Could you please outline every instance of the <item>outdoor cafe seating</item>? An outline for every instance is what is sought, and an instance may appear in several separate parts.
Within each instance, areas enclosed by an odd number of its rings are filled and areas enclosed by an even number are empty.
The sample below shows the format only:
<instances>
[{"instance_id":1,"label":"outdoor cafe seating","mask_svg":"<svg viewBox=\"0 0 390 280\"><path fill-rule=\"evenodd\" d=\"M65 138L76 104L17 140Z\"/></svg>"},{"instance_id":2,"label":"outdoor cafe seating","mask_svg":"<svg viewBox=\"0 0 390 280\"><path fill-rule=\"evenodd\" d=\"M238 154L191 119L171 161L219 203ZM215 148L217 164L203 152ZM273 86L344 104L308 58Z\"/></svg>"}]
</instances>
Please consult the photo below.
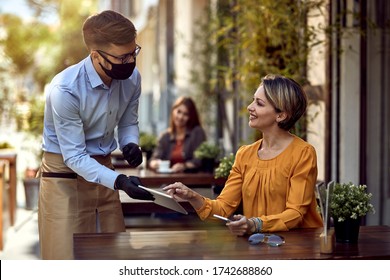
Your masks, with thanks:
<instances>
[{"instance_id":1,"label":"outdoor cafe seating","mask_svg":"<svg viewBox=\"0 0 390 280\"><path fill-rule=\"evenodd\" d=\"M211 220L201 221L188 202L183 201L179 203L188 211L188 215L182 214L156 204L151 201L143 201L131 199L126 194L121 193L122 208L124 213L127 231L119 233L104 233L74 234L74 253L75 259L197 259L201 260L206 259L302 259L390 259L390 226L362 226L358 244L351 244L335 243L333 252L325 254L321 252L320 239L322 228L314 229L296 229L285 232L275 233L285 241L279 246L271 246L262 242L254 246L248 242L248 236L239 237L233 236L225 226L225 222L218 220ZM198 185L197 190L206 196L212 198L216 195L212 189L212 185L224 183L224 180L216 180L212 174L199 173L189 174L160 174L150 170L132 169L120 169L123 174L139 176L145 186L158 189L161 185L181 181L186 184Z\"/></svg>"}]
</instances>

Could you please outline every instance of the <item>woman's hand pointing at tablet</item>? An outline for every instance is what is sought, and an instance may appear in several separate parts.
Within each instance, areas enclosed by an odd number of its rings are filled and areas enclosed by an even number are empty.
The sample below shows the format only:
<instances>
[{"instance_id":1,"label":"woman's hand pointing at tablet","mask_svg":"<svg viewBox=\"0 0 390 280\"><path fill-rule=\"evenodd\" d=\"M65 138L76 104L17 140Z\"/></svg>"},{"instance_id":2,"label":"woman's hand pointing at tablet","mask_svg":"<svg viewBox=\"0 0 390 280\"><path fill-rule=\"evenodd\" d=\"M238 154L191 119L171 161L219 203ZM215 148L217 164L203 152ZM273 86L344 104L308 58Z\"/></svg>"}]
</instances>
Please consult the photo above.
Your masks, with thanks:
<instances>
[{"instance_id":1,"label":"woman's hand pointing at tablet","mask_svg":"<svg viewBox=\"0 0 390 280\"><path fill-rule=\"evenodd\" d=\"M175 199L180 199L188 201L192 206L195 209L199 209L203 205L204 197L202 196L198 193L179 182L178 182L171 184L164 187L163 190L165 191Z\"/></svg>"}]
</instances>

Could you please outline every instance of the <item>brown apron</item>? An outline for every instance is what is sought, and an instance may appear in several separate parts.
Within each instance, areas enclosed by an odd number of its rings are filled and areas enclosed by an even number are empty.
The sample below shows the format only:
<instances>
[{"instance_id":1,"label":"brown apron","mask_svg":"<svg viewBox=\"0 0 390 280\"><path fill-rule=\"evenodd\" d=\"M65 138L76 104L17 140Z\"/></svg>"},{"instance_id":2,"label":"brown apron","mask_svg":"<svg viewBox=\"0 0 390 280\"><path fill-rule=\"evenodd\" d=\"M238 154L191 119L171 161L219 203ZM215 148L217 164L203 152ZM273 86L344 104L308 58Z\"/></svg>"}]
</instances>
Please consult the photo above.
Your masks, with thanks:
<instances>
[{"instance_id":1,"label":"brown apron","mask_svg":"<svg viewBox=\"0 0 390 280\"><path fill-rule=\"evenodd\" d=\"M42 259L73 259L73 233L116 232L121 232L125 231L124 219L118 192L98 184L94 183L88 182L74 172L64 164L62 155L44 152L39 174L40 178L40 190L38 212L38 217L39 235L41 255ZM103 165L113 169L110 155L106 156L98 156L93 158Z\"/></svg>"}]
</instances>

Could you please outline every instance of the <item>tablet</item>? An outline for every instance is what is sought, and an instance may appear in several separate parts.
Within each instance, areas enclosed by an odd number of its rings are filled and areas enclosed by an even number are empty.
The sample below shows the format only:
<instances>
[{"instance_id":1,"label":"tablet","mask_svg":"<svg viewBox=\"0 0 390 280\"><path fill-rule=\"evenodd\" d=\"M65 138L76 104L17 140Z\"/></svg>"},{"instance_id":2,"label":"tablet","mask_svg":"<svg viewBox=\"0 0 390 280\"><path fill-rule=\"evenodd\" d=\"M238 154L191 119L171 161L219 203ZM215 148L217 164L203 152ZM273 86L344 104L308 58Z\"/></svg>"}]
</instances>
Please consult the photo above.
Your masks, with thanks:
<instances>
[{"instance_id":1,"label":"tablet","mask_svg":"<svg viewBox=\"0 0 390 280\"><path fill-rule=\"evenodd\" d=\"M144 187L145 186L137 185L141 188L149 192L153 195L155 199L153 202L164 207L168 208L187 215L188 213L176 200L169 195L160 191L157 191L157 190Z\"/></svg>"}]
</instances>

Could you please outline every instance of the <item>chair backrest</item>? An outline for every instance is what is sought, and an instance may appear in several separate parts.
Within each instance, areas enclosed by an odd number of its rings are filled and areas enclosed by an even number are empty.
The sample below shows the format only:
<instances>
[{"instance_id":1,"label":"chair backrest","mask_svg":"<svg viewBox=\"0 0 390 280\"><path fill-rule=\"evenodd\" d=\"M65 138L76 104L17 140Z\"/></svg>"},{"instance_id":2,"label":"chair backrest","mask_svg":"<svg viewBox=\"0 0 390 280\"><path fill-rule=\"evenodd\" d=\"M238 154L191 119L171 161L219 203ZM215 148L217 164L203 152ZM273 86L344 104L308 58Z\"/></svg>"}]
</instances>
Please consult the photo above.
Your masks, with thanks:
<instances>
[{"instance_id":1,"label":"chair backrest","mask_svg":"<svg viewBox=\"0 0 390 280\"><path fill-rule=\"evenodd\" d=\"M7 206L2 202L6 202L6 187L5 174L5 170L6 162L0 160L0 250L3 250L4 246L6 231L4 224L5 224L4 218L7 214L7 210L5 207Z\"/></svg>"}]
</instances>

